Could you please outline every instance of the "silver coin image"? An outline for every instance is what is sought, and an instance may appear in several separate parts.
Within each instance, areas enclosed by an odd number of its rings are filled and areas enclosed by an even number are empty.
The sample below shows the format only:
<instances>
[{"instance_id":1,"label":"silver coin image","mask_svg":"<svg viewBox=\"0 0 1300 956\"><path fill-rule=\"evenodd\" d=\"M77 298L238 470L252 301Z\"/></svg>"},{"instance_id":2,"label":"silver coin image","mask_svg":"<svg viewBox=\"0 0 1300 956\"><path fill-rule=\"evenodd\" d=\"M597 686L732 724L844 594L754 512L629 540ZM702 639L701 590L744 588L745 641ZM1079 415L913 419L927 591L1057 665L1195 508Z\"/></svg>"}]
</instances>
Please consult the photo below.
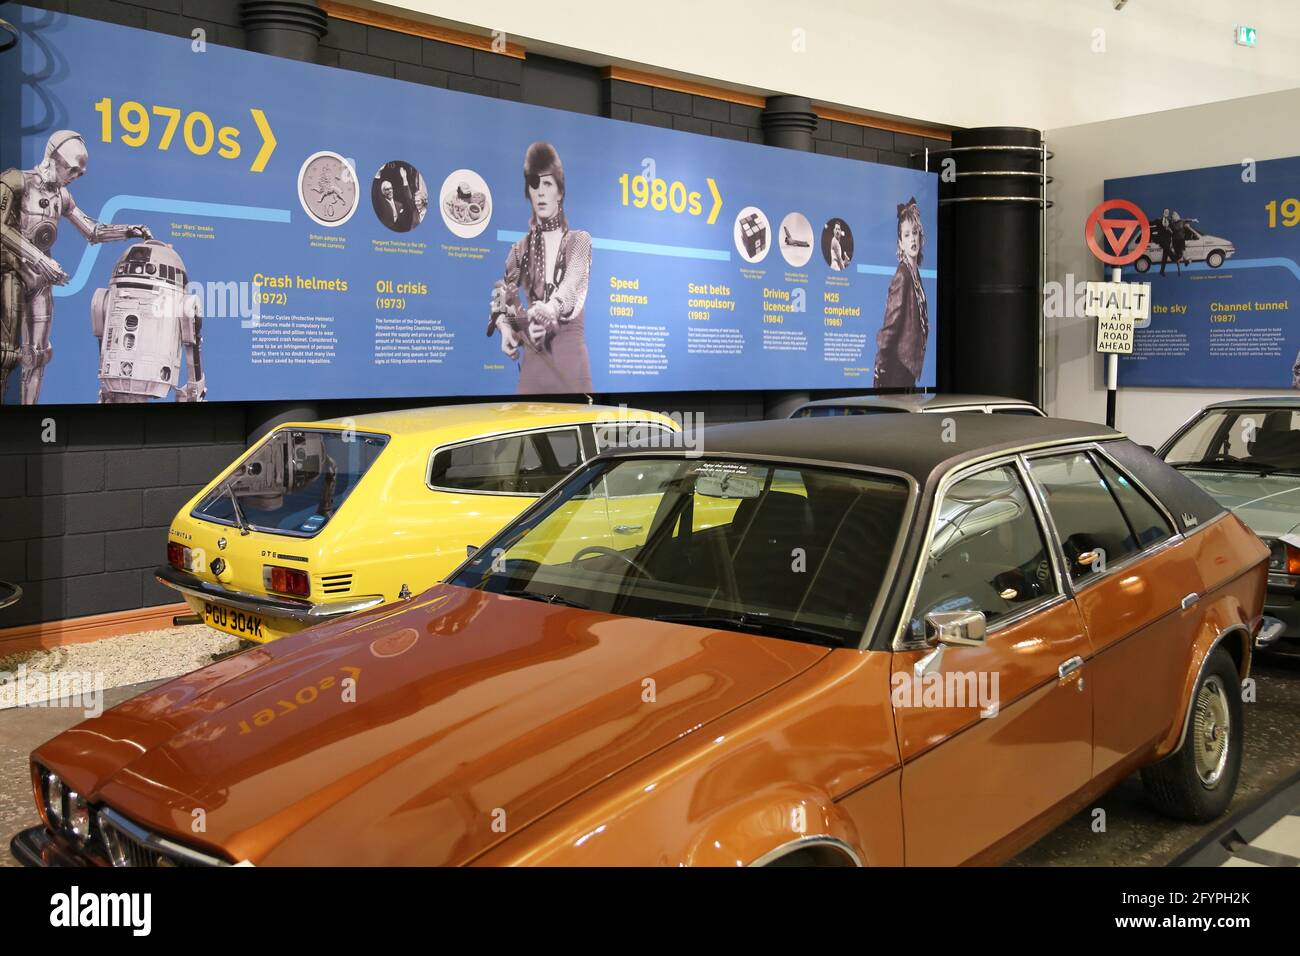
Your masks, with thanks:
<instances>
[{"instance_id":1,"label":"silver coin image","mask_svg":"<svg viewBox=\"0 0 1300 956\"><path fill-rule=\"evenodd\" d=\"M338 226L347 222L357 210L359 191L355 171L343 156L331 151L321 151L309 156L300 169L298 180L299 199L304 210L316 223L327 226Z\"/></svg>"}]
</instances>

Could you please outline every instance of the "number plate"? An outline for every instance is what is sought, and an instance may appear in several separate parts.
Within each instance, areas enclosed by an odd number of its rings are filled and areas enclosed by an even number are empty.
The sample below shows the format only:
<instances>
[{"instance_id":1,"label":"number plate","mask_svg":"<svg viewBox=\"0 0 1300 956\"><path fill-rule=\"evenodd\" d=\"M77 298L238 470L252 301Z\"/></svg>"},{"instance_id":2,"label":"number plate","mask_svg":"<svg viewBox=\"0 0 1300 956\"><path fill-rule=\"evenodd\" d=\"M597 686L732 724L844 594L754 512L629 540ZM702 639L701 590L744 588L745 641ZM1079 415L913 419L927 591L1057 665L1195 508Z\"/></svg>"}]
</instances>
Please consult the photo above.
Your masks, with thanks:
<instances>
[{"instance_id":1,"label":"number plate","mask_svg":"<svg viewBox=\"0 0 1300 956\"><path fill-rule=\"evenodd\" d=\"M244 612L205 602L204 607L204 622L209 626L235 636L261 641L265 640L262 630L263 622L260 617Z\"/></svg>"}]
</instances>

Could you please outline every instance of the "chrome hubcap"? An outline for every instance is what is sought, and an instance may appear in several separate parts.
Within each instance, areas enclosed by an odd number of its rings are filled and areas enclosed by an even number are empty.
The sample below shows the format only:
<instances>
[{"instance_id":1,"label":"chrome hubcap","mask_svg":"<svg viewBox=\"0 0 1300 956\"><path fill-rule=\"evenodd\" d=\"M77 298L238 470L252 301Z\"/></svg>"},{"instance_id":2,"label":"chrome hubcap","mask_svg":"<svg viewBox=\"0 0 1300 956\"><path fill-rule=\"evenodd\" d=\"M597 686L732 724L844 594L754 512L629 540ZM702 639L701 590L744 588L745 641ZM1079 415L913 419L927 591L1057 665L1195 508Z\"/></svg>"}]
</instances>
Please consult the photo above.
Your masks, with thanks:
<instances>
[{"instance_id":1,"label":"chrome hubcap","mask_svg":"<svg viewBox=\"0 0 1300 956\"><path fill-rule=\"evenodd\" d=\"M1205 680L1198 692L1195 711L1194 736L1196 743L1196 769L1203 786L1214 787L1222 776L1229 755L1230 719L1226 689L1218 676L1211 676Z\"/></svg>"}]
</instances>

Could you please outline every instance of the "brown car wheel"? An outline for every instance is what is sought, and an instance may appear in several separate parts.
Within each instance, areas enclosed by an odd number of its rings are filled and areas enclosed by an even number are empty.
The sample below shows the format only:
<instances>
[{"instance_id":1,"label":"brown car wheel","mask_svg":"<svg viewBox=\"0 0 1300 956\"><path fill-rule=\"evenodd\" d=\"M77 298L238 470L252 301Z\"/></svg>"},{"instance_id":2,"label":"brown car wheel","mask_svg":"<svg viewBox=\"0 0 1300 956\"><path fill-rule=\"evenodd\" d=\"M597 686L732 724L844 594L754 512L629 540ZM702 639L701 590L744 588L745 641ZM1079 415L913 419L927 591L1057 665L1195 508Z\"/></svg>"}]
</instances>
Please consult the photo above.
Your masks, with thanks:
<instances>
[{"instance_id":1,"label":"brown car wheel","mask_svg":"<svg viewBox=\"0 0 1300 956\"><path fill-rule=\"evenodd\" d=\"M1167 758L1141 770L1142 780L1150 799L1160 811L1175 818L1195 822L1209 821L1221 815L1228 807L1236 790L1243 750L1243 709L1240 693L1240 679L1235 663L1227 651L1221 647L1214 650L1194 691L1187 734L1182 746Z\"/></svg>"}]
</instances>

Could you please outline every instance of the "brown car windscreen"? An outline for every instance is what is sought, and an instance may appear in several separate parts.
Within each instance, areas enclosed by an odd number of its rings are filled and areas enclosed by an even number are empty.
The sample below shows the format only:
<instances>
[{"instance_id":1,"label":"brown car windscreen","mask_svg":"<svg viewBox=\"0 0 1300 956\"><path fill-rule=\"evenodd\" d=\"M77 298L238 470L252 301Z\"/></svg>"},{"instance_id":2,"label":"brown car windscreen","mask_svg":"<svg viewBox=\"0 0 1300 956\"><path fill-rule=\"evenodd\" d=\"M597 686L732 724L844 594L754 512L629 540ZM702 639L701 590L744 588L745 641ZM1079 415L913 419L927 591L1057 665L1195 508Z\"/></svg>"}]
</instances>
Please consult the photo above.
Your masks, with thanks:
<instances>
[{"instance_id":1,"label":"brown car windscreen","mask_svg":"<svg viewBox=\"0 0 1300 956\"><path fill-rule=\"evenodd\" d=\"M515 521L465 565L452 584L620 615L758 633L833 647L858 646L884 589L910 497L906 482L892 476L768 462L669 458L599 460L572 475L545 505Z\"/></svg>"}]
</instances>

